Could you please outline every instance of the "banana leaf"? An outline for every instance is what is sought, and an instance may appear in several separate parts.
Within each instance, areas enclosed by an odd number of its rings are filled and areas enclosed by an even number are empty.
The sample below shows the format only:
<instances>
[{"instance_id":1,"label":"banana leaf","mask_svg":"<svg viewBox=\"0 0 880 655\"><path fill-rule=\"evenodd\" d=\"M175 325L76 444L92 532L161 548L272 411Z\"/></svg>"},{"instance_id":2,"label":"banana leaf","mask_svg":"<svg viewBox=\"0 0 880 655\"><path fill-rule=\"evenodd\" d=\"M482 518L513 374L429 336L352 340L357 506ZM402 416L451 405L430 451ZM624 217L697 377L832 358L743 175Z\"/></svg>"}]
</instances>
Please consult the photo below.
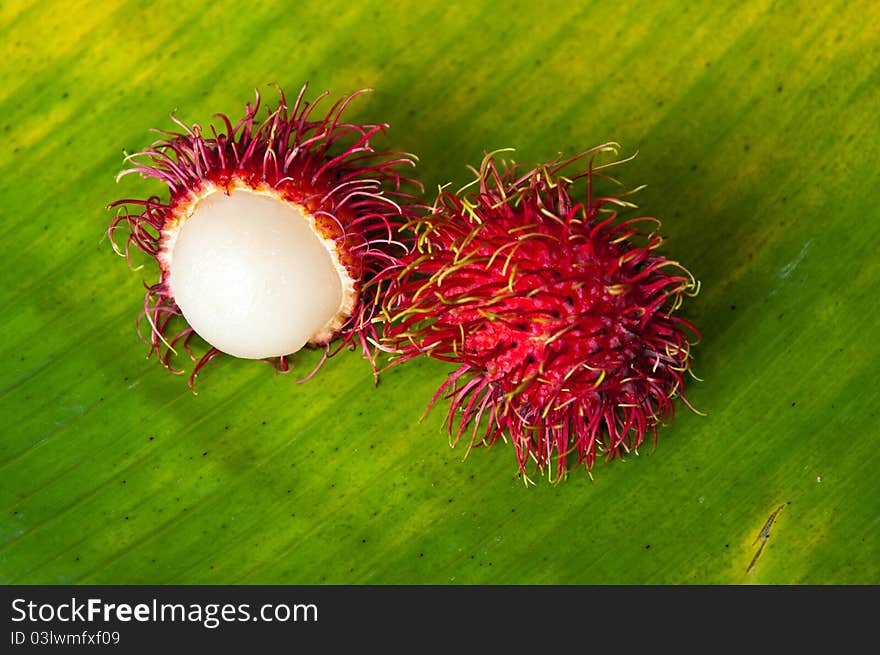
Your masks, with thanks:
<instances>
[{"instance_id":1,"label":"banana leaf","mask_svg":"<svg viewBox=\"0 0 880 655\"><path fill-rule=\"evenodd\" d=\"M832 584L880 583L879 386L880 182L880 6L867 0L815 4L766 2L309 2L41 2L22 0L0 4L0 210L3 248L0 329L0 582L7 584L617 583ZM679 406L675 421L635 455L574 472L559 484L522 485L510 443L466 451L448 446L442 405L419 420L432 393L453 369L443 362L415 361L388 371L375 386L369 365L354 352L339 353L308 383L296 379L319 362L320 351L301 351L289 376L258 362L220 358L198 375L198 395L156 363L134 331L145 283L157 281L151 261L134 257L134 271L115 255L106 236L109 201L162 191L132 175L115 182L125 152L136 152L155 140L147 128L172 129L171 110L184 122L208 125L217 111L237 116L256 90L271 98L276 83L292 94L308 81L311 95L375 88L351 106L352 120L391 123L386 147L416 153L429 196L442 184L465 184L486 150L512 146L521 161L537 163L614 140L636 158L616 172L629 186L648 185L634 197L640 212L664 220L664 254L685 264L702 282L702 292L682 312L703 331L687 396L705 417Z\"/></svg>"}]
</instances>

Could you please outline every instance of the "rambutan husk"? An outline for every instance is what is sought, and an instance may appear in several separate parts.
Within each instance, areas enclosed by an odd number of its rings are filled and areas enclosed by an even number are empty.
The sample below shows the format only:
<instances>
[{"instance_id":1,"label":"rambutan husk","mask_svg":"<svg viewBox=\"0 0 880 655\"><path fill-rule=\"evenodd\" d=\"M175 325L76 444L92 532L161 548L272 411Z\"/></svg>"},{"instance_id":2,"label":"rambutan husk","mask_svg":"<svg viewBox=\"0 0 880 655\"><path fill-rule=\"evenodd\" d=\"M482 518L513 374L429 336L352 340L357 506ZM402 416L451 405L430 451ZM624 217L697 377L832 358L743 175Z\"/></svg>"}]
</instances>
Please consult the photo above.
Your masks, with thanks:
<instances>
[{"instance_id":1,"label":"rambutan husk","mask_svg":"<svg viewBox=\"0 0 880 655\"><path fill-rule=\"evenodd\" d=\"M291 107L280 89L278 103L260 120L261 97L246 105L244 116L234 124L228 116L219 113L207 136L198 124L188 126L171 114L180 131L151 130L163 136L145 150L126 156L129 166L119 177L134 173L161 181L167 186L169 198L121 199L108 205L117 211L107 230L115 250L130 260L132 246L158 261L159 281L148 285L137 327L145 319L151 328L146 340L162 364L172 373L183 373L172 358L182 347L195 363L190 375L190 388L205 365L222 353L214 346L198 357L190 346L195 333L182 319L169 284L170 270L169 252L178 228L199 200L212 193L244 189L296 205L332 254L345 290L344 311L309 343L324 348L323 358L306 379L341 348L359 348L376 373L376 300L374 278L387 269L397 269L411 247L401 239L400 227L409 221L420 204L421 183L400 174L402 167L414 166L415 157L407 153L375 151L370 140L384 133L389 125L343 122L342 116L352 100L369 88L339 99L324 115L315 111L326 92L312 102L305 101L305 85ZM265 359L279 372L291 371L290 355ZM124 224L129 233L121 247L113 238Z\"/></svg>"},{"instance_id":2,"label":"rambutan husk","mask_svg":"<svg viewBox=\"0 0 880 655\"><path fill-rule=\"evenodd\" d=\"M555 481L581 465L589 472L600 455L611 459L637 450L649 432L657 439L657 426L674 417L674 398L683 396L686 374L691 368L691 345L701 338L693 324L675 315L685 296L697 295L699 284L683 266L656 253L664 239L656 232L661 223L653 217L621 218L618 213L635 207L626 197L633 191L595 197L593 183L601 179L623 187L606 170L628 159L596 164L596 156L617 152L617 144L608 144L526 171L520 165L498 160L498 151L486 155L473 183L456 193L442 188L431 212L415 217L407 226L416 236L417 248L404 259L406 266L385 276L382 298L385 348L394 353L391 366L421 355L458 365L429 401L428 410L442 397L449 400L447 425L453 447L465 437L469 448L510 439L524 480L532 471L542 471ZM585 199L575 199L576 187Z\"/></svg>"}]
</instances>

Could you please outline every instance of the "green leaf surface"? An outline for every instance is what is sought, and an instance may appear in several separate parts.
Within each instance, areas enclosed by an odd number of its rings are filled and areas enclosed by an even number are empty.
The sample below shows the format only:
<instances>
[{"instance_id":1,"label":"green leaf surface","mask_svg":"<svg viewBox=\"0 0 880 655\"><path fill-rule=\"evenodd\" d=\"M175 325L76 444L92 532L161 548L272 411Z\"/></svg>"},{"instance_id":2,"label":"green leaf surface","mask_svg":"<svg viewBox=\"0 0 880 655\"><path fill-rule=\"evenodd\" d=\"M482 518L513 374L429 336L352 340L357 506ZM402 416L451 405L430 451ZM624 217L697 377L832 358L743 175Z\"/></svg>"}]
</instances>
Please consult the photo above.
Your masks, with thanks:
<instances>
[{"instance_id":1,"label":"green leaf surface","mask_svg":"<svg viewBox=\"0 0 880 655\"><path fill-rule=\"evenodd\" d=\"M372 2L239 3L7 2L0 4L0 237L3 248L0 329L0 583L880 583L880 496L877 492L880 330L877 317L880 231L880 12L875 2L518 3ZM223 358L200 375L197 396L150 358L134 330L145 281L155 280L155 267L130 271L105 238L108 201L160 190L131 176L114 183L123 155L150 144L149 127L172 128L168 111L206 126L217 111L238 115L256 87L272 98L274 81L293 94L303 83L337 97L368 85L377 91L351 106L353 120L390 122L388 147L417 153L426 187L468 181L484 150L512 146L523 161L538 162L614 139L637 158L618 172L629 185L648 184L636 197L642 211L664 219L668 255L686 264L704 286L683 313L703 330L689 397L707 417L680 408L675 422L637 456L575 473L563 483L523 487L510 445L465 452L448 446L440 407L418 422L427 401L451 368L428 360L396 368L374 388L369 366L354 353L342 353L305 385L260 363ZM748 574L766 519L782 504L765 548ZM310 371L319 353L298 354L297 371Z\"/></svg>"}]
</instances>

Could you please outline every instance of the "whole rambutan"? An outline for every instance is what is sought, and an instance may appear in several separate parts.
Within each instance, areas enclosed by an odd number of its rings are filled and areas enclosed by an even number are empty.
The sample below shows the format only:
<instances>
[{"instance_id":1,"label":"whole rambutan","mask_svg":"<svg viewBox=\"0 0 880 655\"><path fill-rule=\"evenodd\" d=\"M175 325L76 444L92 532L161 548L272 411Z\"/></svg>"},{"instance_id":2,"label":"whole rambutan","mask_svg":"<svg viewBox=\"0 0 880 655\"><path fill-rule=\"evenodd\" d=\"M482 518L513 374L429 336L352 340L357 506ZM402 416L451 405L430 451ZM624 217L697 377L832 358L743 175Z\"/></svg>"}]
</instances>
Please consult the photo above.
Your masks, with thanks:
<instances>
[{"instance_id":1,"label":"whole rambutan","mask_svg":"<svg viewBox=\"0 0 880 655\"><path fill-rule=\"evenodd\" d=\"M418 183L401 176L399 168L415 164L411 154L375 151L370 140L386 130L388 124L357 124L342 121L343 112L360 91L339 100L322 116L315 109L325 93L312 103L304 101L305 86L291 108L279 88L279 102L259 120L260 94L236 124L221 113L207 136L198 124L187 126L171 114L180 131L153 130L164 136L145 150L125 157L130 166L119 177L135 172L166 184L169 198L120 199L109 206L118 210L108 230L115 249L129 258L132 245L156 260L159 266L159 281L148 286L141 316L149 322L151 350L170 371L180 373L171 360L180 344L196 362L190 377L190 385L203 366L223 351L238 357L270 361L280 372L289 370L288 356L308 344L325 347L323 361L343 347L360 345L364 356L373 362L375 335L373 277L388 267L396 267L409 248L399 240L398 228L412 216ZM189 343L196 332L211 346L200 358L195 357ZM122 249L113 240L116 230L125 223L129 234Z\"/></svg>"},{"instance_id":2,"label":"whole rambutan","mask_svg":"<svg viewBox=\"0 0 880 655\"><path fill-rule=\"evenodd\" d=\"M700 336L692 324L674 315L685 295L695 295L699 286L687 269L655 252L664 240L656 233L660 221L649 217L618 219L619 209L634 207L623 195L593 197L596 180L612 180L604 170L620 161L596 165L594 158L601 153L616 152L616 144L609 144L524 172L517 164L496 163L496 152L486 155L475 182L457 193L441 190L432 211L410 222L418 246L405 260L405 267L387 276L387 289L382 300L386 323L383 342L395 355L392 365L422 354L459 365L430 401L429 408L443 395L450 399L448 423L452 446L469 430L469 447L509 438L514 445L520 470L527 481L530 463L557 479L580 464L590 470L598 454L611 458L636 450L650 431L656 441L657 425L674 416L673 398L682 394L685 374L691 366L690 345ZM582 162L586 170L565 176L562 170ZM573 197L575 183L583 187L583 201Z\"/></svg>"}]
</instances>

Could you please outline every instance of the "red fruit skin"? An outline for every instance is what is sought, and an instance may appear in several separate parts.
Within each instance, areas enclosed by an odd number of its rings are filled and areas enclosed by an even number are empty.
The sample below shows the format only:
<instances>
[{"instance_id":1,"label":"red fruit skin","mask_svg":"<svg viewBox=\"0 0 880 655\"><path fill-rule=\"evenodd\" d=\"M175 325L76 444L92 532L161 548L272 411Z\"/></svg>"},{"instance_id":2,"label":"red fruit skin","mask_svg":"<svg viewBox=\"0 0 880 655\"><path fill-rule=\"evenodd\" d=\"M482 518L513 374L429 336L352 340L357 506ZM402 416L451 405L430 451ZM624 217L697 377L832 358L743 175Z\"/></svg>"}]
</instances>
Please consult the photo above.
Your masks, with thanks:
<instances>
[{"instance_id":1,"label":"red fruit skin","mask_svg":"<svg viewBox=\"0 0 880 655\"><path fill-rule=\"evenodd\" d=\"M198 124L187 126L171 114L180 132L153 130L164 137L143 151L125 158L130 166L119 175L135 174L159 180L168 187L169 198L121 199L108 205L118 210L107 231L116 250L128 257L133 246L158 261L160 281L148 286L141 315L150 325L149 346L169 372L182 373L170 360L180 344L196 362L190 377L190 388L200 370L222 352L212 347L199 359L191 351L192 327L177 328L174 319L181 315L168 285L170 273L164 253L164 236L173 231L187 209L207 187L217 186L229 193L235 187L269 191L286 201L298 204L313 216L322 237L336 242L338 259L354 282L359 298L349 319L333 338L335 346L322 342L326 352L319 365L346 346L360 345L364 356L375 367L377 333L375 325L376 302L374 278L387 269L398 269L411 245L401 240L400 227L423 208L420 183L400 174L401 166L414 166L414 157L405 153L375 151L370 140L386 131L388 124L357 124L342 121L342 115L355 97L368 90L358 91L337 101L324 115L315 110L327 92L312 102L305 101L305 85L291 107L279 88L279 102L258 119L261 103L259 93L236 124L223 114L216 114L219 125L211 125L209 137ZM266 360L281 372L289 371L288 355ZM129 233L121 248L113 241L118 229L125 225Z\"/></svg>"},{"instance_id":2,"label":"red fruit skin","mask_svg":"<svg viewBox=\"0 0 880 655\"><path fill-rule=\"evenodd\" d=\"M479 172L478 189L470 194L441 192L432 212L410 223L417 236L418 249L408 257L402 273L390 278L383 302L387 323L384 340L400 362L422 354L459 365L431 400L431 406L443 395L450 399L448 425L453 445L470 429L469 447L508 438L514 443L520 470L527 479L529 463L558 479L582 463L589 471L599 453L611 458L637 449L647 434L674 414L673 398L684 390L684 374L689 368L691 339L700 337L693 325L673 314L686 294L695 294L699 285L682 266L655 253L663 240L655 231L660 222L652 218L617 219L617 209L632 206L621 198L592 198L593 178L604 175L592 157L611 145L523 173L488 154ZM586 179L586 201L579 203L571 197L571 186L580 178ZM563 167L588 159L588 169L575 175L561 176Z\"/></svg>"}]
</instances>

